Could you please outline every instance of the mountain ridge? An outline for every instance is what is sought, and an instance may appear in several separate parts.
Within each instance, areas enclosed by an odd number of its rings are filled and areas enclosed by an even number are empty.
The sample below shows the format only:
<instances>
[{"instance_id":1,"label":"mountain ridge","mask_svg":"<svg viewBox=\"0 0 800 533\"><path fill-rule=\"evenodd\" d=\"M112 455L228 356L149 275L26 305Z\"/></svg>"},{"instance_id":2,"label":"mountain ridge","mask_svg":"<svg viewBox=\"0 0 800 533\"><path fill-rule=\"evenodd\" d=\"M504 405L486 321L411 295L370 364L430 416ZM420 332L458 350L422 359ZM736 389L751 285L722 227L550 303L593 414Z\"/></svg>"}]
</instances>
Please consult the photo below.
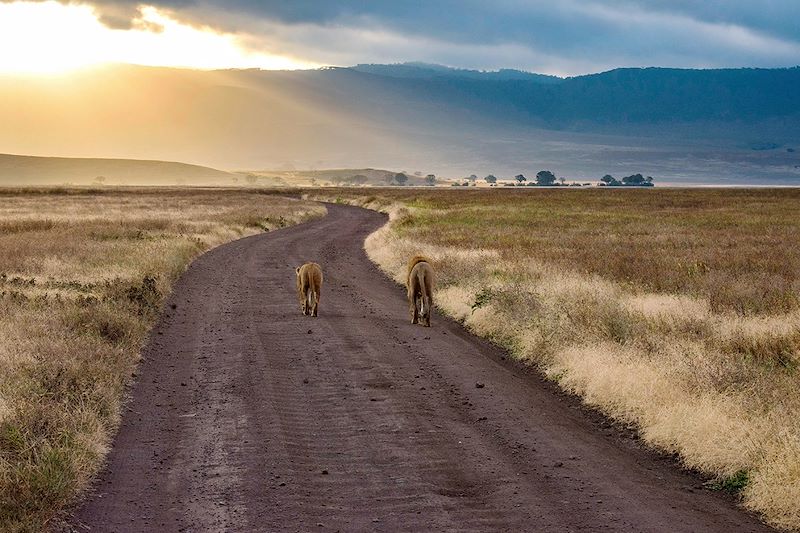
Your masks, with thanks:
<instances>
[{"instance_id":1,"label":"mountain ridge","mask_svg":"<svg viewBox=\"0 0 800 533\"><path fill-rule=\"evenodd\" d=\"M232 70L200 71L123 65L84 71L53 81L41 78L0 75L0 151L9 153L60 154L188 162L223 169L390 168L455 177L474 174L533 174L545 168L574 179L597 179L604 174L625 175L641 173L677 183L800 183L800 107L794 94L800 83L800 68L768 69L620 69L547 83L506 73L506 79L494 79L487 73L413 64L404 66L386 65L374 73L345 67L297 71Z\"/></svg>"},{"instance_id":2,"label":"mountain ridge","mask_svg":"<svg viewBox=\"0 0 800 533\"><path fill-rule=\"evenodd\" d=\"M541 83L559 83L565 79L557 76L524 71L517 69L503 69L486 71L482 70L453 68L443 65L419 62L406 62L393 64L360 64L349 67L341 67L361 72L400 78L428 79L432 78L451 76L464 79L489 80L522 80L537 81Z\"/></svg>"}]
</instances>

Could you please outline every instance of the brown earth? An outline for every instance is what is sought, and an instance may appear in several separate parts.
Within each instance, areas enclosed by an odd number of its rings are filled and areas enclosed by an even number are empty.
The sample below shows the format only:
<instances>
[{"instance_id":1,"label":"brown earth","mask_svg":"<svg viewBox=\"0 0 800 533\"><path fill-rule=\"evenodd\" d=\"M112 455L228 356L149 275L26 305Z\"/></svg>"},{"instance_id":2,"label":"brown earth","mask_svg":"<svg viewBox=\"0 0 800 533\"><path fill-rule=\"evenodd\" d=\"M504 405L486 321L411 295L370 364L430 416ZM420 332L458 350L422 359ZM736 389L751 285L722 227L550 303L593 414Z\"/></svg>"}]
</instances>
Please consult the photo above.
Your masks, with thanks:
<instances>
[{"instance_id":1,"label":"brown earth","mask_svg":"<svg viewBox=\"0 0 800 533\"><path fill-rule=\"evenodd\" d=\"M699 478L676 467L675 461L645 450L634 437L507 358L505 352L470 334L455 322L434 315L432 329L410 325L404 291L389 280L368 260L362 248L364 238L386 221L383 215L352 207L331 205L324 219L226 244L197 259L177 284L149 343L107 466L93 493L71 520L78 531L446 531L769 531L756 518L736 508L730 497L704 489ZM302 316L294 293L295 267L308 260L321 263L325 277L318 319Z\"/></svg>"}]
</instances>

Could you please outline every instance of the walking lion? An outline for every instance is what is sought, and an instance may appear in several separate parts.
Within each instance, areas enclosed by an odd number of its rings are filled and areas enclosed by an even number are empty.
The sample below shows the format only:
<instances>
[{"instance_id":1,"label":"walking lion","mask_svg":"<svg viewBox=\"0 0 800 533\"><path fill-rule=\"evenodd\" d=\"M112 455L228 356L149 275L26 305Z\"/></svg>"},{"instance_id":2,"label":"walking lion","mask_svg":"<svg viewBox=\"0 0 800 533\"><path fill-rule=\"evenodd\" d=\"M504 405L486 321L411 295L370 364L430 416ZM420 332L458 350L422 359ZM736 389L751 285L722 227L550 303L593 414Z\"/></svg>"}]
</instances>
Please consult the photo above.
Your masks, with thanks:
<instances>
[{"instance_id":1,"label":"walking lion","mask_svg":"<svg viewBox=\"0 0 800 533\"><path fill-rule=\"evenodd\" d=\"M429 260L425 256L418 255L411 258L408 263L407 276L407 291L412 324L420 324L430 328L430 317L433 304L434 272Z\"/></svg>"},{"instance_id":2,"label":"walking lion","mask_svg":"<svg viewBox=\"0 0 800 533\"><path fill-rule=\"evenodd\" d=\"M318 317L318 307L320 296L320 292L323 280L322 269L318 263L308 262L296 268L298 297L303 315L310 315L314 317Z\"/></svg>"}]
</instances>

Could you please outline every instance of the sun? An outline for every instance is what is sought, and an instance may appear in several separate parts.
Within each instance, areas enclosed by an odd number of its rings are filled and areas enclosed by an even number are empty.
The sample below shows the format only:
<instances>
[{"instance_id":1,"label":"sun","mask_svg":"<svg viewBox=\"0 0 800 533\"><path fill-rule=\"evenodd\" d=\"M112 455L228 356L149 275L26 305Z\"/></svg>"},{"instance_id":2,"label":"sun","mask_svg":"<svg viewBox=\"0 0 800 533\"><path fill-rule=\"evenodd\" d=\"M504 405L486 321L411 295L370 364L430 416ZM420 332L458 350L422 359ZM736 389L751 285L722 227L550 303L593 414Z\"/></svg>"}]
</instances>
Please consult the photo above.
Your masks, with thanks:
<instances>
[{"instance_id":1,"label":"sun","mask_svg":"<svg viewBox=\"0 0 800 533\"><path fill-rule=\"evenodd\" d=\"M0 3L0 50L4 50L0 57L0 72L23 73L55 73L93 64L101 61L102 52L93 49L93 43L99 43L103 33L103 27L96 19L91 9L85 6L64 6L55 2L34 3L24 2Z\"/></svg>"},{"instance_id":2,"label":"sun","mask_svg":"<svg viewBox=\"0 0 800 533\"><path fill-rule=\"evenodd\" d=\"M320 65L286 56L264 53L246 49L237 35L188 25L174 19L154 7L141 6L139 17L131 29L111 29L102 24L90 6L47 1L0 3L0 73L56 74L105 63L121 63L201 69L234 68L289 69L314 68Z\"/></svg>"}]
</instances>

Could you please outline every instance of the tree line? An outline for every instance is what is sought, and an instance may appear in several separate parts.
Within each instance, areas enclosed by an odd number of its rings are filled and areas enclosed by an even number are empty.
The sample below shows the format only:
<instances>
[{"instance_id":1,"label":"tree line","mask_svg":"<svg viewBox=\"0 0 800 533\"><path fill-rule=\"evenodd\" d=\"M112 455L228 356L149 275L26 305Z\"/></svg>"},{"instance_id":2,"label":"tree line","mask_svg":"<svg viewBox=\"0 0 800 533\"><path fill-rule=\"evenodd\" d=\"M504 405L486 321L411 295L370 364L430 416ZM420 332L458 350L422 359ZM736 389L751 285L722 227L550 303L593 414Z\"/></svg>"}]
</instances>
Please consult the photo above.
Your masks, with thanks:
<instances>
[{"instance_id":1,"label":"tree line","mask_svg":"<svg viewBox=\"0 0 800 533\"><path fill-rule=\"evenodd\" d=\"M540 170L531 182L523 173L513 176L517 186L567 186L565 177L558 178L551 170ZM598 186L626 186L649 187L654 186L654 179L650 176L645 177L639 173L618 179L608 173L599 180ZM393 175L389 175L386 180L388 184L405 185L409 180L409 176L402 171ZM463 179L463 183L455 182L452 186L466 186L475 185L479 179L477 175L473 174ZM425 185L435 186L439 179L433 174L428 174L424 179ZM483 180L491 186L496 186L500 180L494 175L489 173ZM591 183L573 183L568 186L591 186ZM514 183L502 183L507 186Z\"/></svg>"},{"instance_id":2,"label":"tree line","mask_svg":"<svg viewBox=\"0 0 800 533\"><path fill-rule=\"evenodd\" d=\"M517 186L567 186L565 177L557 178L553 172L548 170L542 170L537 173L533 181L529 181L525 175L521 174L514 176L514 180ZM650 176L645 177L640 173L624 177L619 180L612 176L607 174L601 178L598 184L600 186L629 186L650 187L654 186L654 179ZM479 180L475 173L466 178L463 184L455 183L454 186L469 186L470 183L474 184ZM499 181L495 175L489 174L483 180L491 186L497 185ZM591 186L591 183L577 183L573 182L569 186ZM513 185L513 183L504 183L504 185Z\"/></svg>"}]
</instances>

